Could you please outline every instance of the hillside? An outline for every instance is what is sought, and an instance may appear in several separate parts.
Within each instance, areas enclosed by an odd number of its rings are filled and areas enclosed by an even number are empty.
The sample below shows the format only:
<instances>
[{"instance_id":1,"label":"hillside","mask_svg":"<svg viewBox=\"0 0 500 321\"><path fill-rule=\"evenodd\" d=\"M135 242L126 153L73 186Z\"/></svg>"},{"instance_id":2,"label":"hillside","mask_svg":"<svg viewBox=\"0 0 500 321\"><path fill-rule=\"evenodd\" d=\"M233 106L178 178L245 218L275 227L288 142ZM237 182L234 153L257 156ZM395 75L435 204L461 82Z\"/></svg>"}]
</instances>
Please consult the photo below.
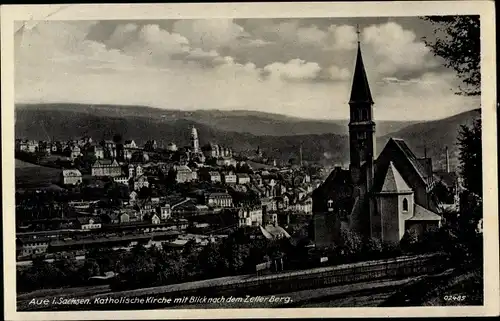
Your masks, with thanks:
<instances>
[{"instance_id":1,"label":"hillside","mask_svg":"<svg viewBox=\"0 0 500 321\"><path fill-rule=\"evenodd\" d=\"M427 156L433 159L433 165L435 169L440 169L445 167L445 147L449 146L450 166L453 169L458 167L458 161L459 149L457 143L457 137L461 125L471 125L476 118L480 117L480 109L476 109L440 120L423 122L411 125L393 133L377 138L377 151L379 153L390 137L399 138L404 139L408 145L414 152L418 156L424 157L424 149L426 149Z\"/></svg>"},{"instance_id":2,"label":"hillside","mask_svg":"<svg viewBox=\"0 0 500 321\"><path fill-rule=\"evenodd\" d=\"M317 121L303 120L279 115L244 111L225 112L219 111L197 111L193 112L169 111L146 107L86 106L75 108L76 105L66 105L60 104L47 106L25 105L16 108L16 121L15 132L17 138L34 139L53 139L62 140L89 135L95 139L111 138L114 134L119 133L125 138L132 138L141 145L150 139L156 139L160 145L164 146L172 141L181 146L189 144L189 128L194 125L198 130L201 144L212 142L230 146L237 152L256 150L259 145L268 156L285 160L298 157L300 144L303 144L303 159L308 160L342 163L348 163L347 121L339 121L338 127L328 126L332 131L320 133L328 129L309 129ZM418 156L423 156L425 142L428 156L433 158L436 166L444 165L444 147L449 146L451 165L456 166L458 153L456 140L460 124L469 124L479 114L478 110L467 112L441 120L416 123L403 127L404 122L377 122L377 131L382 126L386 132L394 132L377 138L377 152L380 152L390 137L403 138ZM293 128L298 128L302 130L293 132ZM258 125L263 129L257 130Z\"/></svg>"},{"instance_id":3,"label":"hillside","mask_svg":"<svg viewBox=\"0 0 500 321\"><path fill-rule=\"evenodd\" d=\"M103 117L119 118L128 117L154 119L161 119L167 122L179 120L187 120L215 128L224 131L244 133L260 136L283 136L316 134L329 134L348 135L348 120L315 120L292 117L276 114L253 111L237 110L233 111L207 110L184 111L178 110L167 110L143 106L86 105L82 104L18 104L15 111L38 111L71 112ZM382 136L388 133L393 132L415 123L415 121L377 121L377 136Z\"/></svg>"},{"instance_id":4,"label":"hillside","mask_svg":"<svg viewBox=\"0 0 500 321\"><path fill-rule=\"evenodd\" d=\"M150 139L156 139L160 146L164 146L173 141L179 146L189 145L190 132L189 128L193 125L197 127L201 145L212 142L232 147L237 152L248 152L255 151L259 145L269 157L278 158L280 157L285 160L298 157L300 143L303 143L303 154L305 160L319 160L323 158L326 151L331 151L331 158L340 159L348 157L341 152L347 149L347 137L343 135L328 134L318 135L268 136L258 136L246 133L224 131L189 120L183 119L157 119L142 117L105 117L68 111L23 110L16 110L16 121L15 132L17 138L30 139L48 139L63 140L90 135L94 140L109 139L115 134L120 133L125 139L132 138L139 144L143 144Z\"/></svg>"}]
</instances>

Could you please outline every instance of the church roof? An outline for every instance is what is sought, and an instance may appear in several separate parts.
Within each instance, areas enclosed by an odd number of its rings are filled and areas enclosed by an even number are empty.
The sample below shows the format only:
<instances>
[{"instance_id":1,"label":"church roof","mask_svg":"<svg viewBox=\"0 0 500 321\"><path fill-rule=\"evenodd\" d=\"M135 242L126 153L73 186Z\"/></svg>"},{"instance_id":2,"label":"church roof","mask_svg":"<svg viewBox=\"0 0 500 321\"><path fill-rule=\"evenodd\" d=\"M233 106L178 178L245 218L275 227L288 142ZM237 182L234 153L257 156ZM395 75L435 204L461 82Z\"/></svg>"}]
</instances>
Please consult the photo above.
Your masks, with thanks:
<instances>
[{"instance_id":1,"label":"church roof","mask_svg":"<svg viewBox=\"0 0 500 321\"><path fill-rule=\"evenodd\" d=\"M359 43L358 44L357 57L355 66L353 79L350 99L349 103L369 103L373 104L373 101L365 69L362 57L361 50Z\"/></svg>"},{"instance_id":2,"label":"church roof","mask_svg":"<svg viewBox=\"0 0 500 321\"><path fill-rule=\"evenodd\" d=\"M404 140L395 138L391 138L391 139L396 145L404 154L411 164L422 178L425 182L427 182L427 178L429 174L427 170L407 145Z\"/></svg>"},{"instance_id":3,"label":"church roof","mask_svg":"<svg viewBox=\"0 0 500 321\"><path fill-rule=\"evenodd\" d=\"M392 162L390 162L387 171L383 185L380 193L403 193L412 192L411 188L407 184L400 174L394 166Z\"/></svg>"},{"instance_id":4,"label":"church roof","mask_svg":"<svg viewBox=\"0 0 500 321\"><path fill-rule=\"evenodd\" d=\"M440 221L442 217L433 212L415 203L414 208L414 216L413 216L407 220L422 221Z\"/></svg>"}]
</instances>

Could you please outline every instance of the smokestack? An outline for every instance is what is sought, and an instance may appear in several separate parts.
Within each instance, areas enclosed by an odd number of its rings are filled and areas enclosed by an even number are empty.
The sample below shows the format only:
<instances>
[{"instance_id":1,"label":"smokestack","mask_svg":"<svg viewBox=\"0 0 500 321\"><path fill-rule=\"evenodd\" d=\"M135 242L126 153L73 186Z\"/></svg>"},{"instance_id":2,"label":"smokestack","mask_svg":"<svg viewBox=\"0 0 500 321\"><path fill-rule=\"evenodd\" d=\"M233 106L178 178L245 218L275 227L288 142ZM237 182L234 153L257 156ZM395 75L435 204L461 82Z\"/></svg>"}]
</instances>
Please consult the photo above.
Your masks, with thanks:
<instances>
[{"instance_id":1,"label":"smokestack","mask_svg":"<svg viewBox=\"0 0 500 321\"><path fill-rule=\"evenodd\" d=\"M445 149L446 151L446 172L448 173L450 172L449 157L449 152L448 147L447 145Z\"/></svg>"},{"instance_id":2,"label":"smokestack","mask_svg":"<svg viewBox=\"0 0 500 321\"><path fill-rule=\"evenodd\" d=\"M303 163L302 162L302 143L300 146L300 165L302 168Z\"/></svg>"},{"instance_id":3,"label":"smokestack","mask_svg":"<svg viewBox=\"0 0 500 321\"><path fill-rule=\"evenodd\" d=\"M424 157L426 160L427 156L427 151L425 143L424 145Z\"/></svg>"}]
</instances>

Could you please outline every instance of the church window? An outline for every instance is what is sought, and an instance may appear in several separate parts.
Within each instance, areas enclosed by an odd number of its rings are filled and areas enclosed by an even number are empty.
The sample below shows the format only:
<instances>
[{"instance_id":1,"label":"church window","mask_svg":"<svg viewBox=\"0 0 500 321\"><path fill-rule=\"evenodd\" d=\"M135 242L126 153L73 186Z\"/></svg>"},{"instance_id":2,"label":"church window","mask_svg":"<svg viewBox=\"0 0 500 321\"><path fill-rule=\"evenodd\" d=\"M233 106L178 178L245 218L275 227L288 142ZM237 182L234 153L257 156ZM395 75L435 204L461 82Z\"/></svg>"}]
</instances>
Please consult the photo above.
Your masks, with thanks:
<instances>
[{"instance_id":1,"label":"church window","mask_svg":"<svg viewBox=\"0 0 500 321\"><path fill-rule=\"evenodd\" d=\"M357 138L360 139L366 139L366 132L358 132L357 134Z\"/></svg>"},{"instance_id":2,"label":"church window","mask_svg":"<svg viewBox=\"0 0 500 321\"><path fill-rule=\"evenodd\" d=\"M358 112L358 119L361 121L365 120L363 119L363 115L362 111L364 110L359 109Z\"/></svg>"},{"instance_id":3,"label":"church window","mask_svg":"<svg viewBox=\"0 0 500 321\"><path fill-rule=\"evenodd\" d=\"M329 199L327 203L328 211L332 211L333 209L333 200Z\"/></svg>"},{"instance_id":4,"label":"church window","mask_svg":"<svg viewBox=\"0 0 500 321\"><path fill-rule=\"evenodd\" d=\"M408 207L409 209L408 202L408 201L405 197L403 200L403 210L404 212L408 212Z\"/></svg>"},{"instance_id":5,"label":"church window","mask_svg":"<svg viewBox=\"0 0 500 321\"><path fill-rule=\"evenodd\" d=\"M362 111L363 116L363 120L368 120L368 110L364 109Z\"/></svg>"}]
</instances>

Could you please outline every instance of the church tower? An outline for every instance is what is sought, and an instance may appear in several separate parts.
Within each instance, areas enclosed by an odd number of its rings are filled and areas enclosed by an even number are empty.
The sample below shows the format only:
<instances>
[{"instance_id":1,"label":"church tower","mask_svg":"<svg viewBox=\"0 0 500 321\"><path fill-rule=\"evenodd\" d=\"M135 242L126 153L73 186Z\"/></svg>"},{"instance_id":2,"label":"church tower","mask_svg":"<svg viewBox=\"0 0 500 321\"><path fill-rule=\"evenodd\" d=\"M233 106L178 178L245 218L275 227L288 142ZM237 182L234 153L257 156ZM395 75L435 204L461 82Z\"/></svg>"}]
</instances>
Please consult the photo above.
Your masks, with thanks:
<instances>
[{"instance_id":1,"label":"church tower","mask_svg":"<svg viewBox=\"0 0 500 321\"><path fill-rule=\"evenodd\" d=\"M358 30L358 45L350 98L349 102L350 110L349 135L350 153L350 170L353 182L360 194L364 194L372 189L374 169L373 169L375 146L375 123L373 120L373 101L362 57L361 48Z\"/></svg>"},{"instance_id":2,"label":"church tower","mask_svg":"<svg viewBox=\"0 0 500 321\"><path fill-rule=\"evenodd\" d=\"M199 144L198 134L197 130L193 125L191 132L191 146L193 153L197 153L200 151Z\"/></svg>"}]
</instances>

